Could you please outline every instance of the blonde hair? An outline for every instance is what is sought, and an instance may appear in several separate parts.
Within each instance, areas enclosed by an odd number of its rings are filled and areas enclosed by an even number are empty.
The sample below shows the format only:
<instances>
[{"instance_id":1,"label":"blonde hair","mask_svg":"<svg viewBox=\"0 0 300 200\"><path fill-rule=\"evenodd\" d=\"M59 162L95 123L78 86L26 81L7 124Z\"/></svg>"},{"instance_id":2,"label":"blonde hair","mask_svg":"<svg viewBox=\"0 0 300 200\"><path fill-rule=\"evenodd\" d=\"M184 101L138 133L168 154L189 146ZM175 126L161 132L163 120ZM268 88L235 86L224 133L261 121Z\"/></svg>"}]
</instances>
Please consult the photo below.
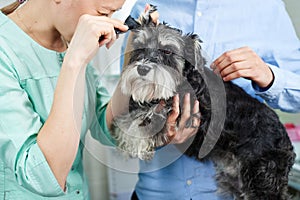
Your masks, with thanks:
<instances>
[{"instance_id":1,"label":"blonde hair","mask_svg":"<svg viewBox=\"0 0 300 200\"><path fill-rule=\"evenodd\" d=\"M16 0L16 1L2 8L1 7L1 12L6 15L10 14L11 13L17 9L21 4L22 3L18 0Z\"/></svg>"}]
</instances>

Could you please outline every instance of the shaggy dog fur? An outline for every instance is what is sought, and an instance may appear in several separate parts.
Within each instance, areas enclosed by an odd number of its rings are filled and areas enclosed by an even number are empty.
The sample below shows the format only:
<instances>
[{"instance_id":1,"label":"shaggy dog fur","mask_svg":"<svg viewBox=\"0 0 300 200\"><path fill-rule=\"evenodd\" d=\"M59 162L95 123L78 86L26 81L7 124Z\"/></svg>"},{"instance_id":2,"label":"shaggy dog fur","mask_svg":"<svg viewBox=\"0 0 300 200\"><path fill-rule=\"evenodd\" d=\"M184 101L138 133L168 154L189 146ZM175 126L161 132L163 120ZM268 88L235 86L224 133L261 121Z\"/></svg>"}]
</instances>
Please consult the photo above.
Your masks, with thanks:
<instances>
[{"instance_id":1,"label":"shaggy dog fur","mask_svg":"<svg viewBox=\"0 0 300 200\"><path fill-rule=\"evenodd\" d=\"M156 148L169 142L166 136L166 119L171 110L172 98L176 93L183 94L190 91L200 102L201 124L196 135L191 144L184 153L201 161L209 158L214 162L216 170L216 179L218 184L219 192L223 194L232 195L237 199L252 200L284 200L289 198L287 192L289 172L294 162L295 156L292 145L285 129L275 112L264 104L253 98L236 85L230 82L224 82L209 69L205 65L205 60L201 53L200 41L197 35L193 34L184 35L180 30L173 28L166 24L154 25L149 18L143 18L140 27L133 31L132 45L134 50L130 54L129 64L123 70L120 83L122 92L131 96L129 112L115 119L114 126L112 132L119 148L130 156L148 160L152 158ZM225 120L213 118L214 109L219 110L215 115L223 115ZM158 104L161 100L165 102L163 109L158 109ZM215 82L222 82L222 88L218 86ZM212 151L202 153L207 148ZM211 124L218 128L210 129ZM224 107L223 111L217 105ZM221 95L223 90L225 95Z\"/></svg>"}]
</instances>

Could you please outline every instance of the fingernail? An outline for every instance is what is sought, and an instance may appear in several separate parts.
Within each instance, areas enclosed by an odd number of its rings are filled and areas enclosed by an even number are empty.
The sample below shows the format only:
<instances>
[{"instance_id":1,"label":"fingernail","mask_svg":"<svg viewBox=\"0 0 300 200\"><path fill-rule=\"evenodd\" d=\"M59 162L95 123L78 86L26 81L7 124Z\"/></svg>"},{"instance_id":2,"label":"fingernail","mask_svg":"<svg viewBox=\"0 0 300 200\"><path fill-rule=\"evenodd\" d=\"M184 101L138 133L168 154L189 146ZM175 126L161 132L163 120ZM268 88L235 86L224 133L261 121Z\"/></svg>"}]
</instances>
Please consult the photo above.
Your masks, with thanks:
<instances>
[{"instance_id":1,"label":"fingernail","mask_svg":"<svg viewBox=\"0 0 300 200\"><path fill-rule=\"evenodd\" d=\"M159 105L163 106L162 107L166 106L166 102L164 100L160 100Z\"/></svg>"},{"instance_id":2,"label":"fingernail","mask_svg":"<svg viewBox=\"0 0 300 200\"><path fill-rule=\"evenodd\" d=\"M170 137L174 136L174 134L169 132L167 133L168 137Z\"/></svg>"},{"instance_id":3,"label":"fingernail","mask_svg":"<svg viewBox=\"0 0 300 200\"><path fill-rule=\"evenodd\" d=\"M150 5L148 4L146 4L144 12L145 12L149 9Z\"/></svg>"},{"instance_id":4,"label":"fingernail","mask_svg":"<svg viewBox=\"0 0 300 200\"><path fill-rule=\"evenodd\" d=\"M211 69L215 69L216 67L216 66L213 62L210 66Z\"/></svg>"},{"instance_id":5,"label":"fingernail","mask_svg":"<svg viewBox=\"0 0 300 200\"><path fill-rule=\"evenodd\" d=\"M219 70L217 69L213 69L213 72L217 75L221 75Z\"/></svg>"}]
</instances>

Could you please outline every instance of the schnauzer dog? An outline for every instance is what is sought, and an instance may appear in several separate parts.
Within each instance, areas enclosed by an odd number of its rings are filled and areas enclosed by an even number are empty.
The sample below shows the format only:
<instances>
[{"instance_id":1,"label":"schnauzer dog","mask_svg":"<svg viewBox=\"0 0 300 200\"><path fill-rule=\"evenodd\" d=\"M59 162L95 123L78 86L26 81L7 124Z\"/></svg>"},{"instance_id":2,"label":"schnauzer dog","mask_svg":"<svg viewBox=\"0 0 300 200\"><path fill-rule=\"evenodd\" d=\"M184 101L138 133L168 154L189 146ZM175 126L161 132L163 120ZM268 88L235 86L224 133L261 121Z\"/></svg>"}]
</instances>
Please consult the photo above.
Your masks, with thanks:
<instances>
[{"instance_id":1,"label":"schnauzer dog","mask_svg":"<svg viewBox=\"0 0 300 200\"><path fill-rule=\"evenodd\" d=\"M264 104L253 98L236 85L230 82L224 82L206 66L206 62L201 51L201 42L198 36L194 34L184 34L179 30L164 23L154 24L149 16L141 19L139 27L132 31L133 38L131 44L134 50L130 52L129 64L124 67L121 77L120 84L123 93L131 96L129 107L129 112L116 118L112 130L112 134L119 148L131 157L137 157L144 160L151 160L157 147L168 144L166 119L172 108L172 97L176 94L193 93L194 97L200 101L201 124L195 137L184 153L201 161L209 159L214 162L216 170L216 179L218 186L218 191L223 194L232 196L236 199L253 200L282 200L289 199L288 190L288 178L289 172L294 162L295 156L292 145L285 128L274 111ZM207 147L211 148L209 153L203 154L201 150ZM221 112L215 112L220 104L225 109ZM165 105L162 110L157 108L162 100ZM225 120L217 120L215 115L223 115ZM215 82L221 82L222 87L216 88ZM204 145L208 141L216 141L211 145ZM216 128L210 128L213 123ZM224 95L221 95L223 86ZM188 121L187 126L192 125Z\"/></svg>"}]
</instances>

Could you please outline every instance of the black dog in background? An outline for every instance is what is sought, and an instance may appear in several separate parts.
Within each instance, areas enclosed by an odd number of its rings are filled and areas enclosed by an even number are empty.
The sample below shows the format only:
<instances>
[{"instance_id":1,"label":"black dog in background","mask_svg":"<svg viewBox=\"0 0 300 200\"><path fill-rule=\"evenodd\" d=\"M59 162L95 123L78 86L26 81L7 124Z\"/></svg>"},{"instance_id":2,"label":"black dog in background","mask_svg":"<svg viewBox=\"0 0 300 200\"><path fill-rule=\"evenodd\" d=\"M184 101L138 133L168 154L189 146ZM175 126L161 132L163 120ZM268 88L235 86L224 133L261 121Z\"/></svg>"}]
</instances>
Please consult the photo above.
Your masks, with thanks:
<instances>
[{"instance_id":1,"label":"black dog in background","mask_svg":"<svg viewBox=\"0 0 300 200\"><path fill-rule=\"evenodd\" d=\"M172 98L176 93L183 94L190 91L200 103L201 125L196 136L184 153L199 160L210 159L214 162L216 170L216 179L218 184L219 192L226 195L233 195L235 199L254 200L282 200L289 199L288 192L288 178L289 172L294 162L295 156L291 142L283 125L274 111L264 104L253 98L240 88L231 82L224 82L209 69L205 66L206 62L201 53L200 39L194 34L183 35L181 31L164 24L152 24L150 16L144 16L139 27L133 31L132 48L129 62L122 72L120 85L124 94L131 95L130 112L115 119L114 126L112 133L120 149L131 157L136 157L149 161L153 156L156 148L169 142L166 136L166 119L171 110ZM160 101L165 101L166 106L158 111L157 106Z\"/></svg>"}]
</instances>

